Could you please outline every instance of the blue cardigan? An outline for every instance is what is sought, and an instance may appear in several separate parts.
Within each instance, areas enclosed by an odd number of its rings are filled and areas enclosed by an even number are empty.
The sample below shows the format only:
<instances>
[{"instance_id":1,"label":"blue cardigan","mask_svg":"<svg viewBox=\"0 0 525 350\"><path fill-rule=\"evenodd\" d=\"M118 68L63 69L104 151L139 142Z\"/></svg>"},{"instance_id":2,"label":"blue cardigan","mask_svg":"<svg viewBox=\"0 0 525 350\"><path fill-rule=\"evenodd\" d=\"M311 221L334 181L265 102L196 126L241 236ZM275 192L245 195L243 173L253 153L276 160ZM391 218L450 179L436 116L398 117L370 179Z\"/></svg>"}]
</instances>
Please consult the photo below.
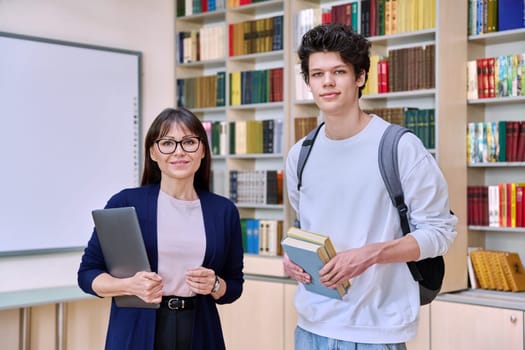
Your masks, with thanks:
<instances>
[{"instance_id":1,"label":"blue cardigan","mask_svg":"<svg viewBox=\"0 0 525 350\"><path fill-rule=\"evenodd\" d=\"M193 335L193 349L201 350L225 349L223 336L216 304L230 304L241 296L243 284L243 253L240 220L237 208L230 200L212 193L197 190L202 207L206 239L206 248L203 266L214 270L227 284L226 294L218 300L214 300L210 295L197 295L196 311ZM156 309L118 308L113 301L111 305L111 309L105 349L110 350L120 349L133 350L146 350L154 348ZM157 227L157 202L160 186L156 184L130 189L126 189L115 195L108 202L106 208L130 206L135 207L138 217L152 271L158 272ZM107 270L95 230L84 251L78 272L78 284L83 291L90 294L97 295L92 288L92 282L100 274Z\"/></svg>"}]
</instances>

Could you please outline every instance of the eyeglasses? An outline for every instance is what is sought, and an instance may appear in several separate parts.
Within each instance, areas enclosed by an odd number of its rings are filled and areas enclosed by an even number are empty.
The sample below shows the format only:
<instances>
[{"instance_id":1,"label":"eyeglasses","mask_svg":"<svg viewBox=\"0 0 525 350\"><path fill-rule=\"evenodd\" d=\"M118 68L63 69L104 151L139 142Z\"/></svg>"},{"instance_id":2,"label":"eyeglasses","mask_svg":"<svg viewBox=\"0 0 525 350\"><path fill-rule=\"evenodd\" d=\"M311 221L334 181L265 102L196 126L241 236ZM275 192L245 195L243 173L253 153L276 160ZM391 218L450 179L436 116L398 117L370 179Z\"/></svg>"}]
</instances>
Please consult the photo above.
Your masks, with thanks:
<instances>
[{"instance_id":1,"label":"eyeglasses","mask_svg":"<svg viewBox=\"0 0 525 350\"><path fill-rule=\"evenodd\" d=\"M163 154L171 154L175 152L180 143L182 150L188 153L193 153L197 151L200 145L200 137L193 136L191 137L187 137L179 141L169 138L164 138L156 140L155 142L157 145L159 151Z\"/></svg>"}]
</instances>

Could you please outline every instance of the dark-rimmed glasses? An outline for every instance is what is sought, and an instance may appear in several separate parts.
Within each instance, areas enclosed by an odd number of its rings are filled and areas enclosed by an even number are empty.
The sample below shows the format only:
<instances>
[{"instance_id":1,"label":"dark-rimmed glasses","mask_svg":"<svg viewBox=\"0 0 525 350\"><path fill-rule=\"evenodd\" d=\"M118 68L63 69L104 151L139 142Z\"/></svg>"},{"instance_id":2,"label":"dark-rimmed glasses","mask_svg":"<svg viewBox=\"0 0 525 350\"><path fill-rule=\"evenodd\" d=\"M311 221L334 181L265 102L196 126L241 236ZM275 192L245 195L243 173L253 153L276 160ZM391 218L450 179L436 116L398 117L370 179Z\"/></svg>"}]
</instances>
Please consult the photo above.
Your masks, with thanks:
<instances>
[{"instance_id":1,"label":"dark-rimmed glasses","mask_svg":"<svg viewBox=\"0 0 525 350\"><path fill-rule=\"evenodd\" d=\"M180 141L177 141L171 138L162 138L155 141L159 151L163 154L171 154L175 152L180 143L182 150L188 153L193 153L197 151L200 145L200 137L194 136L186 137Z\"/></svg>"}]
</instances>

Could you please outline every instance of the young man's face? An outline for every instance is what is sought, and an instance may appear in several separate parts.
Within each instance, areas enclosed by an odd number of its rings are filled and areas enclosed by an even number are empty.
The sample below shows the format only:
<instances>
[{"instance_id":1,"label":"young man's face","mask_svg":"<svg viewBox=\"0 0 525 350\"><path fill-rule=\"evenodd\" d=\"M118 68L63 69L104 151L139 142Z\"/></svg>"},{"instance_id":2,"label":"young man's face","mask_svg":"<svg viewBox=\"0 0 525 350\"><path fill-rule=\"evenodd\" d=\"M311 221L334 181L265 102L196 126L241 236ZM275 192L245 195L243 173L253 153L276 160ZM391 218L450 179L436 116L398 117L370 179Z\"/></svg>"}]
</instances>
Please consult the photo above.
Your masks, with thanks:
<instances>
[{"instance_id":1,"label":"young man's face","mask_svg":"<svg viewBox=\"0 0 525 350\"><path fill-rule=\"evenodd\" d=\"M348 112L353 105L358 103L359 89L364 83L364 74L361 74L357 79L352 66L345 63L338 52L317 52L310 55L309 60L309 87L318 106L326 114L338 114Z\"/></svg>"}]
</instances>

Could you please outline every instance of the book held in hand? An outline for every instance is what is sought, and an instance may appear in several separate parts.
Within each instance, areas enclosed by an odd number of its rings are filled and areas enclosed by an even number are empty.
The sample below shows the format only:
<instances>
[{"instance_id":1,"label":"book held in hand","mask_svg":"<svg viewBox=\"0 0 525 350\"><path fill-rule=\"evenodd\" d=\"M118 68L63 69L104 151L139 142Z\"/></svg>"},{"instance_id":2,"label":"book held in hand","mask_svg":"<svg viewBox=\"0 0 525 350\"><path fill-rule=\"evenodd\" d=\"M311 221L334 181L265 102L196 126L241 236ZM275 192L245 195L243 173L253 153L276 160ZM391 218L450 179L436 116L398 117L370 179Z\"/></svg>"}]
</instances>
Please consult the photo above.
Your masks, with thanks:
<instances>
[{"instance_id":1,"label":"book held in hand","mask_svg":"<svg viewBox=\"0 0 525 350\"><path fill-rule=\"evenodd\" d=\"M349 281L335 288L329 288L323 285L319 280L319 272L322 268L336 253L333 245L329 237L324 235L303 230L292 226L287 232L287 236L281 243L283 248L292 262L302 267L304 271L310 275L312 279L311 283L304 285L305 289L311 292L317 293L331 298L340 299L346 294L347 290L350 285Z\"/></svg>"}]
</instances>

